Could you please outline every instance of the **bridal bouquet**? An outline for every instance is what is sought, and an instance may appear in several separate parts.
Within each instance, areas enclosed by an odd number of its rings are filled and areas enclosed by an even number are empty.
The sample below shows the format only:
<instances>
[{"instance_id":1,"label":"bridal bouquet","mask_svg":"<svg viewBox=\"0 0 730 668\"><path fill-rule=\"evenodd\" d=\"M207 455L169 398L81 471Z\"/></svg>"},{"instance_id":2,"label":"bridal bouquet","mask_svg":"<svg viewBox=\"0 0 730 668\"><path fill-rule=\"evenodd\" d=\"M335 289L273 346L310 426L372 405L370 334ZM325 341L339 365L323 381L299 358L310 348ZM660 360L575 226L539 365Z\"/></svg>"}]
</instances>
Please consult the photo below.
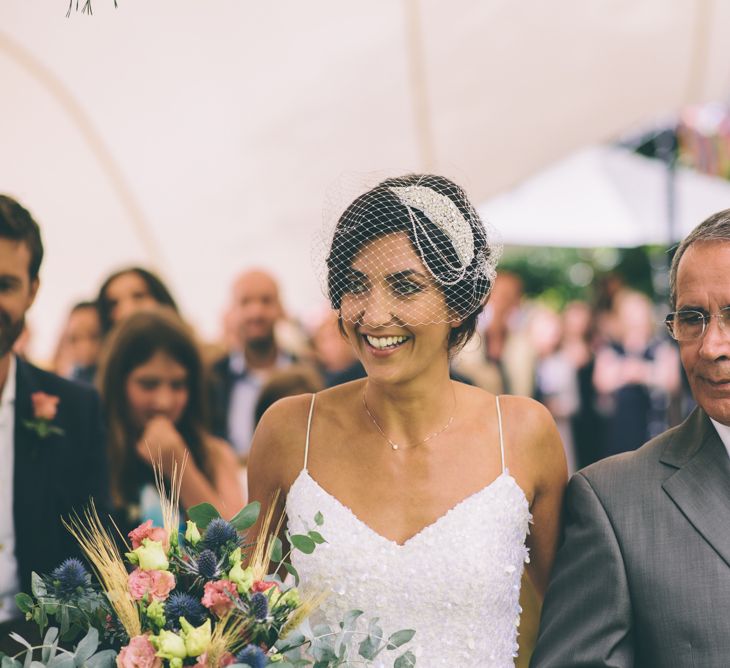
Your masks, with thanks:
<instances>
[{"instance_id":1,"label":"bridal bouquet","mask_svg":"<svg viewBox=\"0 0 730 668\"><path fill-rule=\"evenodd\" d=\"M284 668L313 665L317 668L351 665L348 655L361 611L351 611L336 629L315 627L312 637L305 637L298 628L328 594L299 590L297 573L284 553L279 534L283 520L273 523L273 502L253 543L247 541L245 532L258 521L259 503L249 504L228 522L211 505L205 503L189 509L185 532L179 530L178 492L167 496L162 481L158 480L164 527L154 527L151 519L130 532L124 557L92 506L83 516L70 519L67 526L96 572L98 584L78 559L68 559L49 575L32 574L32 596L20 593L15 600L21 610L43 630L52 618L57 625L49 629L40 647L34 647L18 636L13 637L25 646L23 662L5 656L1 668L82 668L152 668L193 666L197 668L233 666L259 668L272 664ZM384 640L374 619L358 646L358 665L369 665L379 654L392 652L410 640L414 631L399 631ZM301 535L287 535L291 547L309 554L326 539L316 529ZM406 668L416 664L412 653L407 652L395 659L395 666ZM58 642L72 643L85 633L73 652L61 648ZM295 584L285 584L277 573L287 571ZM318 530L324 520L320 513L313 519Z\"/></svg>"}]
</instances>

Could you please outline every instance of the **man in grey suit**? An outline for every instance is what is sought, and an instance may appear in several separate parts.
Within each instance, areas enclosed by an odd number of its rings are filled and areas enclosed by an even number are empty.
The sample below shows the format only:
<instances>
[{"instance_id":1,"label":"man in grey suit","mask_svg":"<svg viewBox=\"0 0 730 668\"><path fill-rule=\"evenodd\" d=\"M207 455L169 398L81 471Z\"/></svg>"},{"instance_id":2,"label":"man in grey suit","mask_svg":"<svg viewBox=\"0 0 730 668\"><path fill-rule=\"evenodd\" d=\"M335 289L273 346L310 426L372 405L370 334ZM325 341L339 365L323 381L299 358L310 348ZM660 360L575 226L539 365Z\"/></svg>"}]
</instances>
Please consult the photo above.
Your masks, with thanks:
<instances>
[{"instance_id":1,"label":"man in grey suit","mask_svg":"<svg viewBox=\"0 0 730 668\"><path fill-rule=\"evenodd\" d=\"M672 312L667 318L667 327L679 345L681 359L698 406L685 422L657 437L638 450L606 459L574 475L566 493L566 528L544 604L540 632L531 664L532 668L611 667L686 667L709 668L730 666L730 208L703 221L678 247L670 272Z\"/></svg>"}]
</instances>

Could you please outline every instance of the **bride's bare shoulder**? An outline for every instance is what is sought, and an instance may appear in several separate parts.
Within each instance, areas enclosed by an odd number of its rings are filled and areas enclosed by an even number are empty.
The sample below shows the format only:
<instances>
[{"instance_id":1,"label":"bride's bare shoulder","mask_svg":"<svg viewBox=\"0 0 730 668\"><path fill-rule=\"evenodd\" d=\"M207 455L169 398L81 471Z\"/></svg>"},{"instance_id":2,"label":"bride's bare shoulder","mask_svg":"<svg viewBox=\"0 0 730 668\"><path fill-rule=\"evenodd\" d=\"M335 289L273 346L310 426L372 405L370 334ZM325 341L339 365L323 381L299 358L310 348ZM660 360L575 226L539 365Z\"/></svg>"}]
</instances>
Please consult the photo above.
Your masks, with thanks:
<instances>
[{"instance_id":1,"label":"bride's bare shoulder","mask_svg":"<svg viewBox=\"0 0 730 668\"><path fill-rule=\"evenodd\" d=\"M310 411L313 415L312 429L318 428L323 424L336 424L347 412L344 408L357 397L362 381L356 381L325 390L314 395L314 406L312 393L284 398L273 404L263 415L255 431L252 449L252 459L259 460L264 454L266 461L277 461L280 466L291 459L299 460L303 454L303 450L306 437Z\"/></svg>"},{"instance_id":2,"label":"bride's bare shoulder","mask_svg":"<svg viewBox=\"0 0 730 668\"><path fill-rule=\"evenodd\" d=\"M537 472L555 469L556 474L562 472L565 467L565 457L562 441L553 417L544 405L528 397L509 395L501 395L500 400L505 438L511 450L525 465Z\"/></svg>"}]
</instances>

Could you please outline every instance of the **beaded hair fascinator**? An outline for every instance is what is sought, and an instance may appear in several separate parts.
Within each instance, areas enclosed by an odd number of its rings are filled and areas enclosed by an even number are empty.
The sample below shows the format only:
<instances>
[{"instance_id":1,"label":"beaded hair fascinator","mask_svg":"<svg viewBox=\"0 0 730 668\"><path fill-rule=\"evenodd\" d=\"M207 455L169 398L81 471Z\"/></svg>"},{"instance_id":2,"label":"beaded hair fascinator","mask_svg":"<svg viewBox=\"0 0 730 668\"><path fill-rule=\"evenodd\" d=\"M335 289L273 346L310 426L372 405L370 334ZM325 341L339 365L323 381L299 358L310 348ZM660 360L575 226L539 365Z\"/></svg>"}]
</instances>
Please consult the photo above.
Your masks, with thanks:
<instances>
[{"instance_id":1,"label":"beaded hair fascinator","mask_svg":"<svg viewBox=\"0 0 730 668\"><path fill-rule=\"evenodd\" d=\"M344 207L332 207L314 247L315 268L331 305L344 320L374 327L459 322L481 308L486 300L494 280L501 248L492 229L488 236L484 225L462 189L442 176L412 174L384 180L357 196Z\"/></svg>"}]
</instances>

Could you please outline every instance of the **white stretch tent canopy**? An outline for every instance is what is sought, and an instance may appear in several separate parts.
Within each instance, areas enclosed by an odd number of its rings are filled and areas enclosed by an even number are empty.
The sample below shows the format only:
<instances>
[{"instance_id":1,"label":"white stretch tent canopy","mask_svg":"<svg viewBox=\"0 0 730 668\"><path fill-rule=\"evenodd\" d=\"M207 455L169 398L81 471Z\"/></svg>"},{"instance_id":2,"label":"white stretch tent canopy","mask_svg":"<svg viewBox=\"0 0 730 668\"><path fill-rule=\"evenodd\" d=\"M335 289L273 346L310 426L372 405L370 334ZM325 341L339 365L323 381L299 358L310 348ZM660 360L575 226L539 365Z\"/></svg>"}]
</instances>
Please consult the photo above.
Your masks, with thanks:
<instances>
[{"instance_id":1,"label":"white stretch tent canopy","mask_svg":"<svg viewBox=\"0 0 730 668\"><path fill-rule=\"evenodd\" d=\"M705 175L683 167L677 168L674 173L674 222L670 227L668 174L666 165L661 161L643 157L620 148L601 146L582 150L528 179L512 190L489 200L478 208L480 215L496 227L507 244L577 247L630 247L648 244L671 244L682 238L700 222L713 213L730 207L730 181Z\"/></svg>"},{"instance_id":2,"label":"white stretch tent canopy","mask_svg":"<svg viewBox=\"0 0 730 668\"><path fill-rule=\"evenodd\" d=\"M177 295L186 314L208 336L215 332L233 274L253 263L271 268L280 276L289 310L302 313L321 300L310 266L308 248L312 230L320 224L323 194L342 172L387 168L437 171L456 178L479 203L582 146L598 143L691 102L727 98L730 77L730 4L719 0L569 0L528 4L499 0L466 0L457 4L428 0L390 0L253 3L236 0L118 0L93 0L94 16L65 15L66 3L5 0L0 4L0 153L0 190L19 197L42 224L48 251L42 272L43 286L31 317L40 354L48 355L66 309L74 300L93 296L103 275L119 265L136 262L158 269Z\"/></svg>"}]
</instances>

